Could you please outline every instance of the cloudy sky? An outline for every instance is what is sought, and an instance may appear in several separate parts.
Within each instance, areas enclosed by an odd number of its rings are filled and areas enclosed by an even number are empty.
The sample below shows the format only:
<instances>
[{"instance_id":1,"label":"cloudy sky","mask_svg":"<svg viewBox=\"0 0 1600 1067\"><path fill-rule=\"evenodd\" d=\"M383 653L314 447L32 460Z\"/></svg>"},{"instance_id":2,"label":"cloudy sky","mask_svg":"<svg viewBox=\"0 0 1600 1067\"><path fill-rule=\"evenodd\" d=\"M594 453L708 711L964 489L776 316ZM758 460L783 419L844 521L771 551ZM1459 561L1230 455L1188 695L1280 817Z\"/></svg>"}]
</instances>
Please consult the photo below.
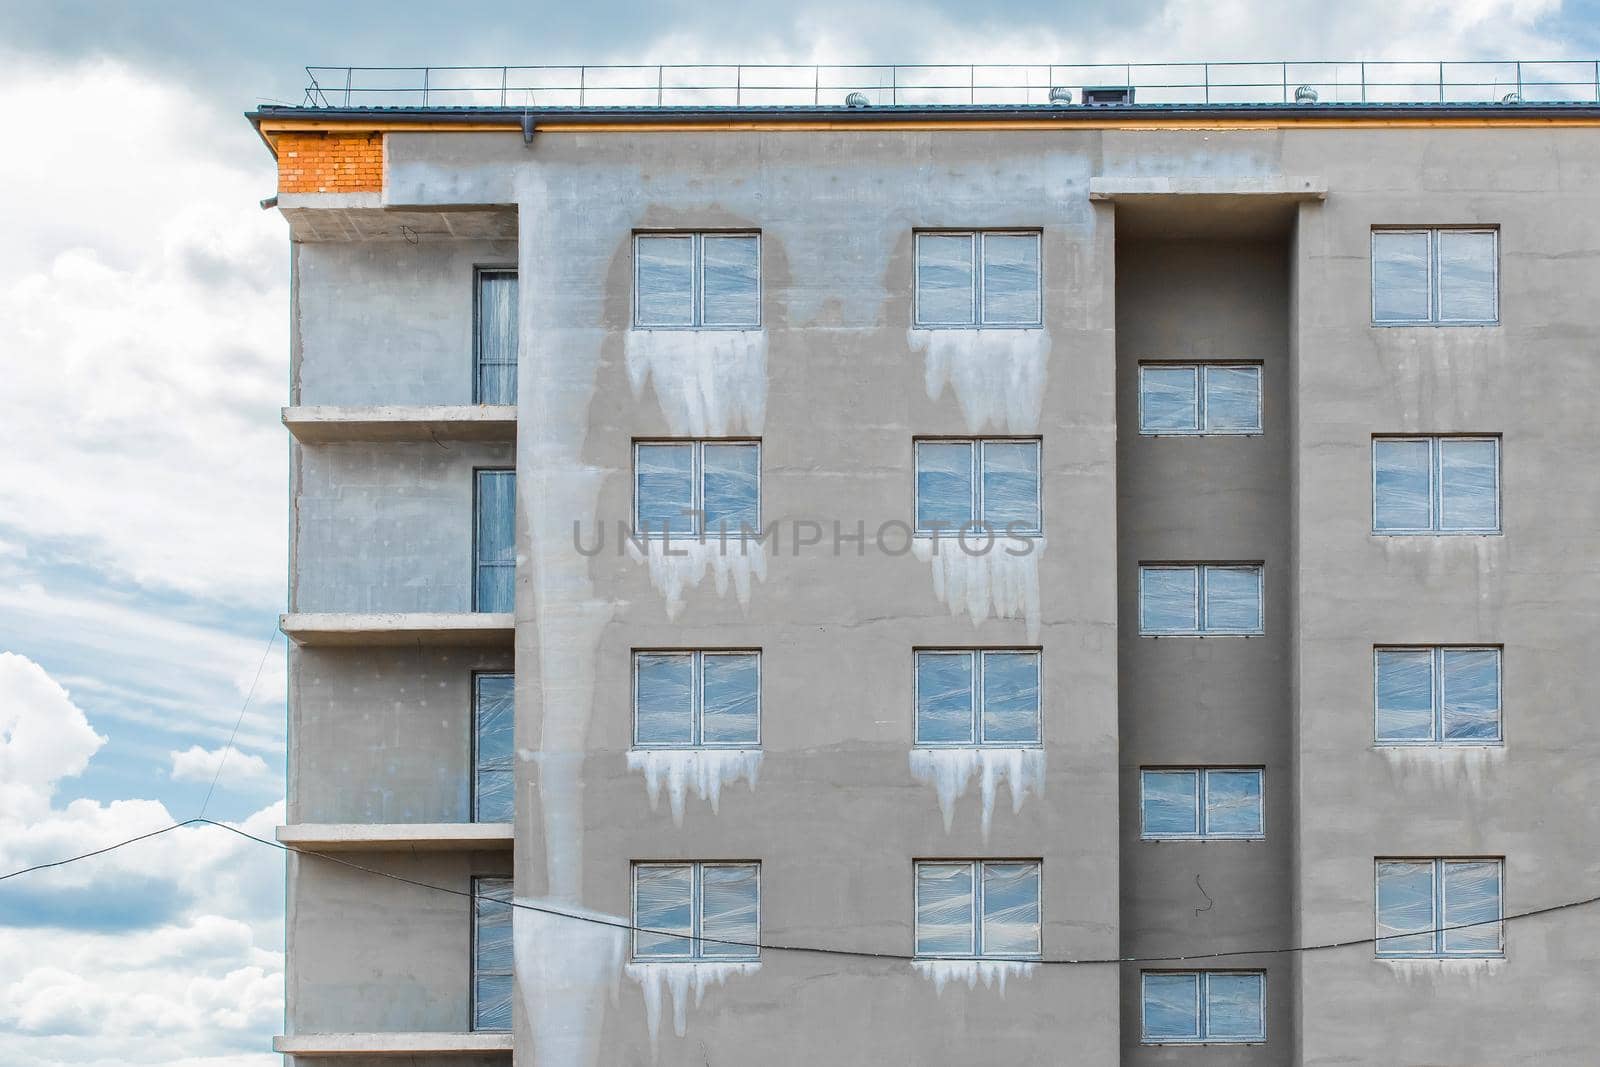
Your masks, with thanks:
<instances>
[{"instance_id":1,"label":"cloudy sky","mask_svg":"<svg viewBox=\"0 0 1600 1067\"><path fill-rule=\"evenodd\" d=\"M1335 3L1026 0L975 4L968 0L795 0L475 3L470 21L439 2L99 3L0 0L0 110L7 132L0 144L0 394L7 402L0 480L0 873L88 849L198 814L236 720L241 726L207 813L268 837L282 815L285 655L274 625L284 600L287 442L277 416L287 391L286 226L255 203L273 192L273 164L240 114L259 101L299 102L305 65L471 65L646 62L1037 62L1600 57L1600 3L1553 0L1341 0ZM282 1014L282 862L275 852L211 828L188 828L67 869L0 882L0 1043L11 1066L130 1064L265 1066Z\"/></svg>"}]
</instances>

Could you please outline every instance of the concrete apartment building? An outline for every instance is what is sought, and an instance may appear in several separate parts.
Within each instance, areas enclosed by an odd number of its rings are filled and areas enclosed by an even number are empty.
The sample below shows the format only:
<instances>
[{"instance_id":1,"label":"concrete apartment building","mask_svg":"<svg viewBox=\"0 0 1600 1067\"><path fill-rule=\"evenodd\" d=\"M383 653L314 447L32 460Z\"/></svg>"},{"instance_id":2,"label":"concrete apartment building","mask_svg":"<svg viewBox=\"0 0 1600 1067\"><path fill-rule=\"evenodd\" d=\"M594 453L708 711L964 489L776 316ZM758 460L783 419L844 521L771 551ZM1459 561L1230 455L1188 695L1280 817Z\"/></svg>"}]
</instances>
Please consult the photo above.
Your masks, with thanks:
<instances>
[{"instance_id":1,"label":"concrete apartment building","mask_svg":"<svg viewBox=\"0 0 1600 1067\"><path fill-rule=\"evenodd\" d=\"M855 100L808 67L787 98L750 68L691 93L653 67L623 90L602 71L499 71L476 83L436 71L321 80L301 108L264 107L249 116L277 158L293 263L289 797L289 858L287 1022L277 1047L296 1065L937 1064L1477 1065L1595 1063L1600 927L1582 908L1506 919L1592 895L1600 881L1600 810L1590 804L1600 729L1581 694L1600 631L1594 397L1600 394L1600 117L1592 71L1564 90L1436 65L1393 102L1378 74L1352 85L1290 71L1255 89L1232 67L1168 81L1044 70L1035 80L915 92L913 71L875 72Z\"/></svg>"}]
</instances>

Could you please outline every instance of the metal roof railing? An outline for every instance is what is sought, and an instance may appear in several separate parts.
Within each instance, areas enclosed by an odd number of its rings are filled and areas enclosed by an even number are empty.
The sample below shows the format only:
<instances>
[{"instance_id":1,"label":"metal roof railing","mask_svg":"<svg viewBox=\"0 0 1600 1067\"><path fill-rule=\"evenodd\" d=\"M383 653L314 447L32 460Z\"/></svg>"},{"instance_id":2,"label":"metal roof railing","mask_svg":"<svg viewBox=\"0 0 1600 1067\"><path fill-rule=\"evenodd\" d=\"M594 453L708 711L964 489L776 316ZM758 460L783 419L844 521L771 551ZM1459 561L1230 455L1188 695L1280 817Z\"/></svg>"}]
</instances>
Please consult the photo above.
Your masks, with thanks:
<instances>
[{"instance_id":1,"label":"metal roof railing","mask_svg":"<svg viewBox=\"0 0 1600 1067\"><path fill-rule=\"evenodd\" d=\"M1071 92L1071 103L1082 103L1085 87L1130 87L1138 105L1285 104L1303 101L1309 88L1317 102L1351 104L1600 103L1600 60L1510 61L1182 63L1055 65L1018 64L833 66L728 65L428 67L308 67L305 108L421 107L522 108L842 106L856 92L873 106L999 105L1020 106L1062 104L1060 90Z\"/></svg>"}]
</instances>

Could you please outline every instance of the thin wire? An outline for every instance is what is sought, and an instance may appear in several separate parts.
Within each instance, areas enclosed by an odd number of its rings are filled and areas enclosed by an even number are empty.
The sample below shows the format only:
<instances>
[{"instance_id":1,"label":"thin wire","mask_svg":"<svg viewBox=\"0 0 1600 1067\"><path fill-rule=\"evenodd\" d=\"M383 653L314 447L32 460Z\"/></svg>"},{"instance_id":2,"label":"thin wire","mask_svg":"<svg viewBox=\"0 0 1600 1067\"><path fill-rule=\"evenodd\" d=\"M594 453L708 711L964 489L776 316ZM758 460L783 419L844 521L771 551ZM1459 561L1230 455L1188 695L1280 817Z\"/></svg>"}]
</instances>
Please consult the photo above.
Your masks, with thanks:
<instances>
[{"instance_id":1,"label":"thin wire","mask_svg":"<svg viewBox=\"0 0 1600 1067\"><path fill-rule=\"evenodd\" d=\"M271 633L254 677L245 697L237 718L200 809L198 818L204 819L206 811L227 759L233 748L235 740L268 658L278 635L278 629L276 624Z\"/></svg>"},{"instance_id":2,"label":"thin wire","mask_svg":"<svg viewBox=\"0 0 1600 1067\"><path fill-rule=\"evenodd\" d=\"M124 846L156 837L192 823L197 820L185 820L148 833L124 840L99 849L55 861L39 864L5 874L0 876L0 882L38 871L58 867L111 852Z\"/></svg>"},{"instance_id":3,"label":"thin wire","mask_svg":"<svg viewBox=\"0 0 1600 1067\"><path fill-rule=\"evenodd\" d=\"M0 882L39 870L58 867L102 854L190 825L206 825L222 829L247 840L285 852L319 859L422 889L472 900L489 900L514 909L578 921L626 932L683 938L681 931L657 930L598 915L573 912L428 883L350 861L331 854L304 849L259 837L232 825L196 817L86 853L0 875ZM1377 945L1380 941L1423 934L1435 934L1514 922L1600 903L1600 894L1477 922L1449 925L1380 938L1376 936L1298 946L1161 955L1008 960L1012 962L1050 966L1081 966L1192 962L1316 952ZM862 950L730 940L700 936L695 941L764 951L786 952L898 962L939 962L938 958Z\"/></svg>"}]
</instances>

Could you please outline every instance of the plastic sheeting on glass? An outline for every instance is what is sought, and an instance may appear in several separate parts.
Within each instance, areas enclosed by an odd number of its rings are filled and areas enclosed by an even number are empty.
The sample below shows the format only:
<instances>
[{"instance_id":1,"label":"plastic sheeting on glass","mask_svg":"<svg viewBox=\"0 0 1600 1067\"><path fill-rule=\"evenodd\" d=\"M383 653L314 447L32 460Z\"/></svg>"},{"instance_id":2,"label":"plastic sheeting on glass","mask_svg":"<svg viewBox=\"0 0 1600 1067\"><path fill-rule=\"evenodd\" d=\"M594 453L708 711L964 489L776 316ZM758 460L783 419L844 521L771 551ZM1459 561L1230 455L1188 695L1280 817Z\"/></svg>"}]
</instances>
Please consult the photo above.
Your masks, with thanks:
<instances>
[{"instance_id":1,"label":"plastic sheeting on glass","mask_svg":"<svg viewBox=\"0 0 1600 1067\"><path fill-rule=\"evenodd\" d=\"M1185 365L1152 364L1140 366L1140 433L1147 435L1209 435L1256 434L1262 431L1261 398L1261 366L1250 364L1207 364Z\"/></svg>"},{"instance_id":2,"label":"plastic sheeting on glass","mask_svg":"<svg viewBox=\"0 0 1600 1067\"><path fill-rule=\"evenodd\" d=\"M1503 952L1501 909L1502 861L1495 859L1426 859L1418 860L1381 860L1376 863L1376 954L1382 957L1500 956Z\"/></svg>"},{"instance_id":3,"label":"plastic sheeting on glass","mask_svg":"<svg viewBox=\"0 0 1600 1067\"><path fill-rule=\"evenodd\" d=\"M761 326L760 241L758 234L673 233L636 235L635 243L635 326L642 328L684 328L715 327L753 329Z\"/></svg>"},{"instance_id":4,"label":"plastic sheeting on glass","mask_svg":"<svg viewBox=\"0 0 1600 1067\"><path fill-rule=\"evenodd\" d=\"M518 295L518 276L516 270L483 270L478 272L476 327L476 402L483 404L514 404L516 400L519 328Z\"/></svg>"},{"instance_id":5,"label":"plastic sheeting on glass","mask_svg":"<svg viewBox=\"0 0 1600 1067\"><path fill-rule=\"evenodd\" d=\"M678 864L635 864L633 869L634 955L635 960L750 960L759 956L759 863L682 863Z\"/></svg>"},{"instance_id":6,"label":"plastic sheeting on glass","mask_svg":"<svg viewBox=\"0 0 1600 1067\"><path fill-rule=\"evenodd\" d=\"M1373 439L1373 530L1378 533L1490 533L1499 531L1499 438L1488 437L1397 437Z\"/></svg>"},{"instance_id":7,"label":"plastic sheeting on glass","mask_svg":"<svg viewBox=\"0 0 1600 1067\"><path fill-rule=\"evenodd\" d=\"M514 714L513 675L508 673L476 674L474 681L474 768L473 819L479 822L510 823L514 816Z\"/></svg>"},{"instance_id":8,"label":"plastic sheeting on glass","mask_svg":"<svg viewBox=\"0 0 1600 1067\"><path fill-rule=\"evenodd\" d=\"M1260 838L1264 831L1261 769L1209 769L1141 770L1141 810L1142 836L1148 839Z\"/></svg>"},{"instance_id":9,"label":"plastic sheeting on glass","mask_svg":"<svg viewBox=\"0 0 1600 1067\"><path fill-rule=\"evenodd\" d=\"M1010 532L1026 534L1042 531L1040 504L1040 442L1035 439L983 439L954 441L918 440L915 446L916 474L916 525L918 533L953 537L982 523L998 537Z\"/></svg>"},{"instance_id":10,"label":"plastic sheeting on glass","mask_svg":"<svg viewBox=\"0 0 1600 1067\"><path fill-rule=\"evenodd\" d=\"M1040 233L971 231L949 233L920 233L916 240L916 279L915 320L918 327L1023 327L1040 325L1042 318L1041 302Z\"/></svg>"},{"instance_id":11,"label":"plastic sheeting on glass","mask_svg":"<svg viewBox=\"0 0 1600 1067\"><path fill-rule=\"evenodd\" d=\"M1035 958L1042 952L1040 909L1041 865L1035 861L962 861L958 862L918 862L915 873L915 951L917 956L932 958Z\"/></svg>"},{"instance_id":12,"label":"plastic sheeting on glass","mask_svg":"<svg viewBox=\"0 0 1600 1067\"><path fill-rule=\"evenodd\" d=\"M1265 1040L1265 974L1261 972L1214 971L1210 972L1146 972L1141 976L1142 1040L1148 1043L1223 1042L1257 1042Z\"/></svg>"},{"instance_id":13,"label":"plastic sheeting on glass","mask_svg":"<svg viewBox=\"0 0 1600 1067\"><path fill-rule=\"evenodd\" d=\"M474 610L482 612L509 612L513 611L515 562L515 473L510 470L479 470L476 476L476 513Z\"/></svg>"},{"instance_id":14,"label":"plastic sheeting on glass","mask_svg":"<svg viewBox=\"0 0 1600 1067\"><path fill-rule=\"evenodd\" d=\"M510 1031L512 1021L513 965L512 880L507 878L474 878L473 883L474 902L473 951L473 1030Z\"/></svg>"},{"instance_id":15,"label":"plastic sheeting on glass","mask_svg":"<svg viewBox=\"0 0 1600 1067\"><path fill-rule=\"evenodd\" d=\"M1380 743L1496 744L1501 738L1500 649L1491 648L1378 648L1374 653L1375 739Z\"/></svg>"},{"instance_id":16,"label":"plastic sheeting on glass","mask_svg":"<svg viewBox=\"0 0 1600 1067\"><path fill-rule=\"evenodd\" d=\"M1040 653L1032 651L985 650L928 650L916 652L916 743L920 745L1037 744L1040 740Z\"/></svg>"},{"instance_id":17,"label":"plastic sheeting on glass","mask_svg":"<svg viewBox=\"0 0 1600 1067\"><path fill-rule=\"evenodd\" d=\"M1447 229L1373 230L1371 240L1372 282L1372 314L1374 323L1382 325L1476 325L1498 322L1497 229Z\"/></svg>"},{"instance_id":18,"label":"plastic sheeting on glass","mask_svg":"<svg viewBox=\"0 0 1600 1067\"><path fill-rule=\"evenodd\" d=\"M708 535L738 539L745 530L754 536L760 530L760 447L758 442L685 441L640 443L635 446L635 531L642 536L682 538Z\"/></svg>"},{"instance_id":19,"label":"plastic sheeting on glass","mask_svg":"<svg viewBox=\"0 0 1600 1067\"><path fill-rule=\"evenodd\" d=\"M1145 635L1259 634L1263 631L1262 568L1258 565L1214 564L1141 565L1140 570L1140 632Z\"/></svg>"},{"instance_id":20,"label":"plastic sheeting on glass","mask_svg":"<svg viewBox=\"0 0 1600 1067\"><path fill-rule=\"evenodd\" d=\"M634 744L644 747L754 747L760 744L760 661L758 652L636 652L634 656L635 717Z\"/></svg>"}]
</instances>

